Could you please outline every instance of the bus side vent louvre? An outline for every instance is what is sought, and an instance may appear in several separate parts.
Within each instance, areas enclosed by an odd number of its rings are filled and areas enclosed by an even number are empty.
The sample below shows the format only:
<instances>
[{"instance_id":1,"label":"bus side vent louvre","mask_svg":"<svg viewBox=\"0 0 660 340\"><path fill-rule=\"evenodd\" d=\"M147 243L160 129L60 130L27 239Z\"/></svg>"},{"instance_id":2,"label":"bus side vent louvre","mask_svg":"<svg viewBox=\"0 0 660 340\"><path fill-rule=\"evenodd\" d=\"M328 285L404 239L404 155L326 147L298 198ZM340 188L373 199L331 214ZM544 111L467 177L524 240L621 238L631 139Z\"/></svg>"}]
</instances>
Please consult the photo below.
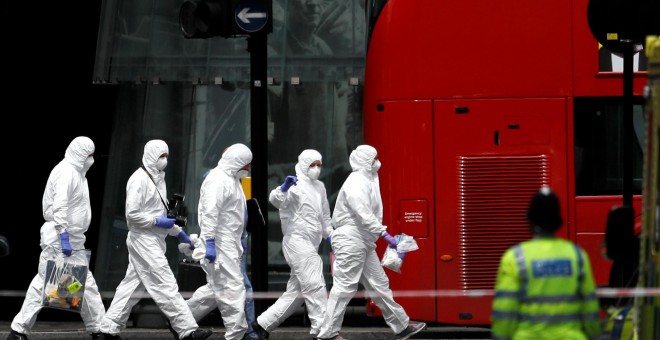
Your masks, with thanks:
<instances>
[{"instance_id":1,"label":"bus side vent louvre","mask_svg":"<svg viewBox=\"0 0 660 340\"><path fill-rule=\"evenodd\" d=\"M459 181L458 238L460 252L459 257L459 284L465 289L493 289L497 270L501 256L512 245L531 238L531 232L526 219L526 213L530 200L541 186L549 184L549 157L545 155L531 155L527 156L462 156L458 158Z\"/></svg>"}]
</instances>

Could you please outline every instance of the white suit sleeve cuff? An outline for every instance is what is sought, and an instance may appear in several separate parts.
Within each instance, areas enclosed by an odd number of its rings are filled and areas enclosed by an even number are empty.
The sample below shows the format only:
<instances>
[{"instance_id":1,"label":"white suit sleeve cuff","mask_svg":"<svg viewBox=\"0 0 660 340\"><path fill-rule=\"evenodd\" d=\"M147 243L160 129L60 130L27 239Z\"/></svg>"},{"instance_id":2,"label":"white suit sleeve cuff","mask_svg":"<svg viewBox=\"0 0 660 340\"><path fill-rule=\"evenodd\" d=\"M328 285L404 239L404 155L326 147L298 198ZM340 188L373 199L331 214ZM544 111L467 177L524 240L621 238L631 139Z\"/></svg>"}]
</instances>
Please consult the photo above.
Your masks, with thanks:
<instances>
[{"instance_id":1,"label":"white suit sleeve cuff","mask_svg":"<svg viewBox=\"0 0 660 340\"><path fill-rule=\"evenodd\" d=\"M168 235L173 236L178 236L178 235L182 230L183 229L179 226L175 224L168 232Z\"/></svg>"}]
</instances>

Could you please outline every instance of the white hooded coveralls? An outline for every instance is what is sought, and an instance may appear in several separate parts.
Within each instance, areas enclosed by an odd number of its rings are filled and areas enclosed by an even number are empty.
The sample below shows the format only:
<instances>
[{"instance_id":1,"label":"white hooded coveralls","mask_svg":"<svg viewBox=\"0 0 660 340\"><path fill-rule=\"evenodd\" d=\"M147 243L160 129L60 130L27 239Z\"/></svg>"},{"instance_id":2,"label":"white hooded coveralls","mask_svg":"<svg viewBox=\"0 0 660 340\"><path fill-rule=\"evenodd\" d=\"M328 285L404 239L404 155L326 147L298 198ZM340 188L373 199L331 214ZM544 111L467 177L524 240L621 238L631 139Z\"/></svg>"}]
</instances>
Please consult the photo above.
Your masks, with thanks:
<instances>
[{"instance_id":1,"label":"white hooded coveralls","mask_svg":"<svg viewBox=\"0 0 660 340\"><path fill-rule=\"evenodd\" d=\"M377 172L372 170L372 164L377 155L376 149L368 145L360 145L352 152L349 159L352 170L339 192L332 219L335 230L332 237L332 248L336 257L333 273L333 286L329 295L325 318L318 338L331 338L337 335L341 328L346 307L358 288L358 283L362 283L367 293L383 313L385 321L395 334L402 332L408 326L410 319L402 307L394 301L388 278L381 265L375 249L377 240L387 229L382 223L383 211Z\"/></svg>"},{"instance_id":2,"label":"white hooded coveralls","mask_svg":"<svg viewBox=\"0 0 660 340\"><path fill-rule=\"evenodd\" d=\"M295 168L298 181L285 192L279 187L271 191L269 201L279 210L283 235L282 248L285 259L291 268L290 277L288 281L286 290L277 301L256 319L260 326L269 332L276 328L291 315L305 302L311 325L310 335L317 335L323 321L327 297L325 281L323 275L323 264L318 249L321 241L332 234L331 219L328 201L324 183L316 179L312 179L308 176L309 166L315 161L321 161L321 155L318 151L309 149L302 152L299 156Z\"/></svg>"},{"instance_id":3,"label":"white hooded coveralls","mask_svg":"<svg viewBox=\"0 0 660 340\"><path fill-rule=\"evenodd\" d=\"M252 162L252 153L248 147L243 144L234 144L226 149L216 167L210 171L202 183L198 208L198 222L200 226L200 237L205 241L209 239L215 239L216 258L215 263L210 263L206 260L201 260L201 265L207 276L207 284L197 289L191 298L186 301L191 310L196 310L207 305L206 299L215 299L222 317L226 331L225 340L237 340L243 337L247 329L247 325L244 306L246 297L246 293L241 268L241 258L243 254L241 239L245 226L247 210L245 195L238 174L240 169ZM212 296L207 295L209 291L213 292Z\"/></svg>"},{"instance_id":4,"label":"white hooded coveralls","mask_svg":"<svg viewBox=\"0 0 660 340\"><path fill-rule=\"evenodd\" d=\"M167 210L163 200L167 203L167 194L164 171L160 171L155 167L161 155L168 152L168 145L163 140L151 140L145 144L142 160L143 167L139 167L127 181L125 211L129 231L126 239L129 261L125 277L117 287L115 295L102 323L102 333L118 334L125 328L132 309L147 292L170 322L173 329L183 338L199 328L192 314L180 293L176 280L165 255L166 249L166 235L177 236L182 229L176 225L169 229L155 227L155 218L166 216Z\"/></svg>"},{"instance_id":5,"label":"white hooded coveralls","mask_svg":"<svg viewBox=\"0 0 660 340\"><path fill-rule=\"evenodd\" d=\"M94 143L87 137L76 137L68 146L65 153L64 159L57 164L50 173L42 199L43 216L45 221L40 230L41 238L40 243L42 250L39 261L38 273L32 280L20 311L12 321L11 328L15 331L20 333L29 334L42 307L42 293L47 261L63 258L59 233L65 231L69 234L72 255L66 258L67 262L80 265L88 266L89 262L85 250L85 234L91 222L91 207L87 180L85 176L88 169L84 166L87 158L94 153L95 149ZM88 270L85 285L81 314L87 333L99 333L101 321L105 312L105 308L92 272Z\"/></svg>"}]
</instances>

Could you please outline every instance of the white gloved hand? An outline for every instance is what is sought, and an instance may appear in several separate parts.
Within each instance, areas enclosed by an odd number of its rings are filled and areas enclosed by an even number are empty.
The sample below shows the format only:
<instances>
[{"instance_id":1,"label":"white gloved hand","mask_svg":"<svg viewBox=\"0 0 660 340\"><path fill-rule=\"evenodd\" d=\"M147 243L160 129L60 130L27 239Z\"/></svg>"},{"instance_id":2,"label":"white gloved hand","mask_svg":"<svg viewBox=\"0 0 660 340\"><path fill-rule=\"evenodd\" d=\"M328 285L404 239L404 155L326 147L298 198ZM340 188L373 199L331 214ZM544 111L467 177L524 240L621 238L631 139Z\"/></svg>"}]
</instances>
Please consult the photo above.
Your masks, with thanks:
<instances>
[{"instance_id":1,"label":"white gloved hand","mask_svg":"<svg viewBox=\"0 0 660 340\"><path fill-rule=\"evenodd\" d=\"M186 242L181 242L178 246L179 251L185 255L185 256L192 257L193 251L194 250L190 249L190 245ZM199 239L198 234L190 234L189 237L190 241L194 248L195 247L199 247Z\"/></svg>"},{"instance_id":2,"label":"white gloved hand","mask_svg":"<svg viewBox=\"0 0 660 340\"><path fill-rule=\"evenodd\" d=\"M193 252L194 251L190 249L190 245L188 243L184 242L178 244L178 248L180 252L184 254L186 256L192 256Z\"/></svg>"},{"instance_id":3,"label":"white gloved hand","mask_svg":"<svg viewBox=\"0 0 660 340\"><path fill-rule=\"evenodd\" d=\"M191 234L190 237L192 243L195 248L199 248L200 247L205 249L206 244L205 243L203 239L201 238L196 234Z\"/></svg>"},{"instance_id":4,"label":"white gloved hand","mask_svg":"<svg viewBox=\"0 0 660 340\"><path fill-rule=\"evenodd\" d=\"M205 242L203 242L201 238L197 237L198 236L194 234L190 236L192 241L195 248L192 252L192 259L195 261L200 261L205 258L206 252L206 247ZM195 236L195 237L193 241L193 236Z\"/></svg>"},{"instance_id":5,"label":"white gloved hand","mask_svg":"<svg viewBox=\"0 0 660 340\"><path fill-rule=\"evenodd\" d=\"M172 236L177 237L182 230L183 229L179 226L175 224L173 227L168 230L167 234L170 236Z\"/></svg>"}]
</instances>

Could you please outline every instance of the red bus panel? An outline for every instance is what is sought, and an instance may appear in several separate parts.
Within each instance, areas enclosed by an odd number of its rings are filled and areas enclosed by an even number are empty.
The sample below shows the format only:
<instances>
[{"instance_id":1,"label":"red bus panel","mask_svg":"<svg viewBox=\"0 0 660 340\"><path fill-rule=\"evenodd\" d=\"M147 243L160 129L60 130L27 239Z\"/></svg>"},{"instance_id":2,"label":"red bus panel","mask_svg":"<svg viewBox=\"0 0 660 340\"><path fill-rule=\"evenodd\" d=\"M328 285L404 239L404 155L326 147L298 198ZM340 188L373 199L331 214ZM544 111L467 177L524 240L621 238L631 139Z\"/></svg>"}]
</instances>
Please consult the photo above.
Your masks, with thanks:
<instances>
[{"instance_id":1,"label":"red bus panel","mask_svg":"<svg viewBox=\"0 0 660 340\"><path fill-rule=\"evenodd\" d=\"M622 72L603 71L597 42L589 30L586 12L588 0L526 1L486 1L388 0L381 10L370 33L365 73L363 126L365 143L375 145L384 164L380 177L385 210L384 223L397 232L405 232L415 236L421 248L406 258L402 275L388 272L393 290L461 290L466 292L492 289L500 256L507 247L531 237L525 214L532 195L543 184L549 184L561 199L564 224L557 235L576 242L587 250L592 261L597 285L607 285L610 262L600 256L600 243L603 239L608 209L623 202L616 190L597 181L587 183L597 197L578 196L575 157L585 162L584 149L577 152L576 131L603 138L590 138L588 146L610 146L612 129L606 129L620 107L617 103L602 104L603 99L622 98ZM407 298L400 299L411 318L453 324L490 325L491 297L475 297L430 297L426 300ZM640 98L647 79L647 72L635 72L633 93ZM591 168L610 169L592 161L604 148L591 155ZM619 177L615 170L605 174L612 184ZM593 194L580 185L580 195ZM422 269L409 272L412 266Z\"/></svg>"},{"instance_id":2,"label":"red bus panel","mask_svg":"<svg viewBox=\"0 0 660 340\"><path fill-rule=\"evenodd\" d=\"M383 223L388 226L388 231L393 235L403 233L413 236L420 247L406 256L402 270L403 275L387 270L391 285L398 291L433 291L436 286L435 278L436 266L434 261L428 261L435 258L434 242L435 234L430 222L434 220L434 214L432 208L434 206L433 139L432 101L389 101L380 103L371 123L374 127L369 133L370 144L378 150L378 157L383 164L379 172L380 185L384 208ZM425 320L434 320L436 316L436 301L434 297L425 296L407 297L397 297L395 292L395 298L404 308L417 310L416 315ZM387 245L383 243L379 243L378 248L379 256Z\"/></svg>"},{"instance_id":3,"label":"red bus panel","mask_svg":"<svg viewBox=\"0 0 660 340\"><path fill-rule=\"evenodd\" d=\"M548 184L554 189L562 200L563 216L567 216L566 193L566 161L563 155L566 147L566 104L564 99L498 99L494 100L439 100L435 102L436 154L436 223L438 258L452 258L451 262L439 260L437 276L438 289L461 290L492 289L501 254L509 247L532 236L525 216L527 207L532 196L541 185ZM490 297L440 297L438 301L439 318L442 322L486 324L490 322L490 301ZM566 236L565 226L560 233Z\"/></svg>"}]
</instances>

